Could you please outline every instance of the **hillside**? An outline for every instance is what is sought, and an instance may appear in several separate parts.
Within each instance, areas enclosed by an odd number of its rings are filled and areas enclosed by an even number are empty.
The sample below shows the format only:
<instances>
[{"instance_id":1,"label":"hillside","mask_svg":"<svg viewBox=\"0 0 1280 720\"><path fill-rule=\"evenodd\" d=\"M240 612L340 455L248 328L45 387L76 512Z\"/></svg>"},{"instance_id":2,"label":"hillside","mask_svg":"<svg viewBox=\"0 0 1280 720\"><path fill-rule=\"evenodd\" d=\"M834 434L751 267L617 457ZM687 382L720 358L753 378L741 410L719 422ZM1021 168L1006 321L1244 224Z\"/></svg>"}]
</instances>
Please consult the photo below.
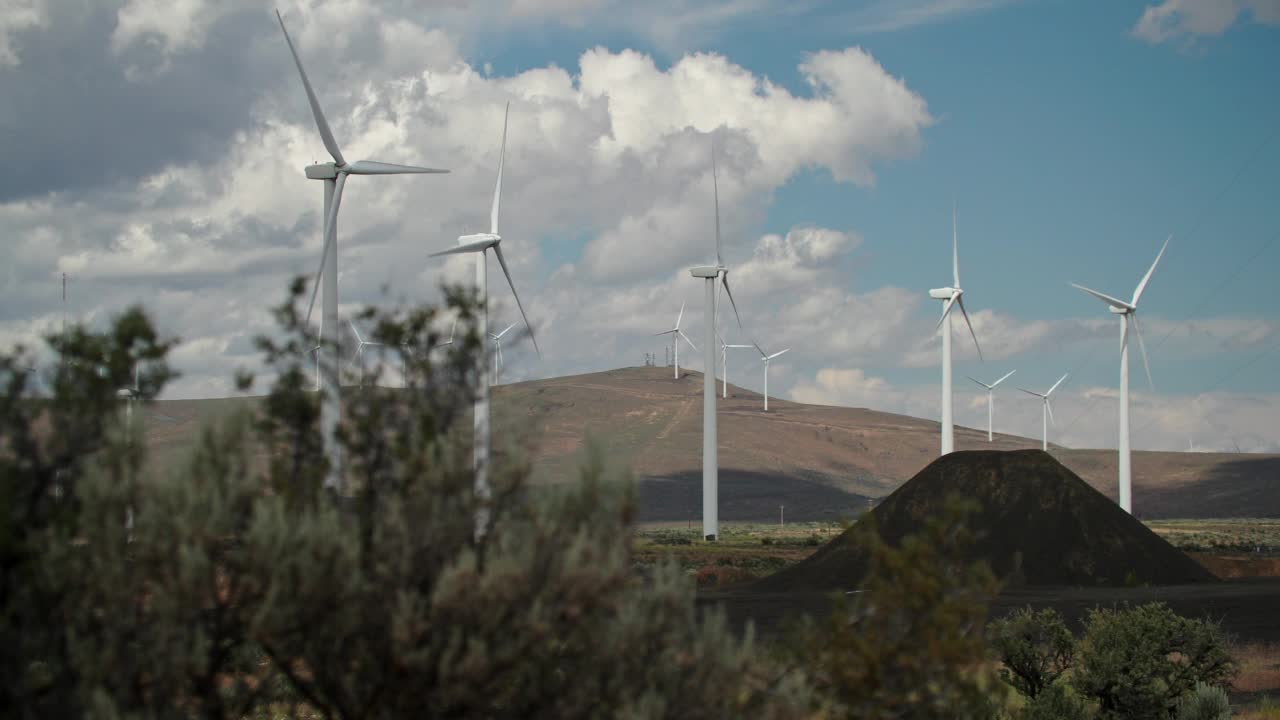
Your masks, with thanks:
<instances>
[{"instance_id":1,"label":"hillside","mask_svg":"<svg viewBox=\"0 0 1280 720\"><path fill-rule=\"evenodd\" d=\"M1167 585L1214 581L1212 574L1120 508L1042 450L1007 451L961 451L937 459L879 504L871 513L879 536L894 547L919 529L927 518L940 515L946 498L953 494L977 502L978 510L968 521L975 539L964 555L969 561L984 560L1006 585ZM757 583L762 591L826 591L856 588L868 569L869 555L852 541L856 526L825 545L810 557Z\"/></svg>"},{"instance_id":2,"label":"hillside","mask_svg":"<svg viewBox=\"0 0 1280 720\"><path fill-rule=\"evenodd\" d=\"M759 394L730 385L730 397L720 403L721 519L727 521L775 521L782 504L790 521L854 517L873 500L885 497L937 457L938 422L866 409L807 405L771 398L769 414L762 413ZM641 367L503 385L494 389L495 432L533 452L536 482L553 482L572 477L590 437L616 462L630 464L640 481L642 521L696 521L700 516L701 407L702 375L693 371L674 381L670 369ZM1141 517L1280 516L1280 455L1134 452L1134 507ZM175 459L194 441L202 422L257 400L247 399L160 401L147 410L145 424L149 445L162 456ZM1116 452L1108 450L1070 450L1052 447L1049 453L1110 499L1116 496ZM985 431L956 427L958 450L1010 450L1039 448L1039 440L999 434L988 444Z\"/></svg>"}]
</instances>

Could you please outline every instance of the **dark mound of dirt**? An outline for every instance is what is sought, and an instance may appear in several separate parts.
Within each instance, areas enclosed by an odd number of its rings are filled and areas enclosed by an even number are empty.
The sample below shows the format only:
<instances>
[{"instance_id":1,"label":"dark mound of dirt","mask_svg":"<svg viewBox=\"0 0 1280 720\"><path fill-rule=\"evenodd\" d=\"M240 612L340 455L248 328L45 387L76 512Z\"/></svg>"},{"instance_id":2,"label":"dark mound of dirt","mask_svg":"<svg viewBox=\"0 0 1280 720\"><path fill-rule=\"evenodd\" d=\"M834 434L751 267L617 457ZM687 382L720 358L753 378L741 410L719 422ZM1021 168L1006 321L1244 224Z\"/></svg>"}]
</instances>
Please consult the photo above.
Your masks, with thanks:
<instances>
[{"instance_id":1,"label":"dark mound of dirt","mask_svg":"<svg viewBox=\"0 0 1280 720\"><path fill-rule=\"evenodd\" d=\"M892 546L920 528L924 519L940 511L945 499L951 492L977 502L980 508L969 520L977 539L968 554L972 560L985 560L1006 585L1037 585L1080 586L1142 584L1169 585L1216 581L1210 572L1154 533L1045 452L1038 450L956 452L935 460L871 511L881 537ZM823 591L856 588L867 569L867 557L851 541L852 528L804 561L760 581L753 588L769 592L796 590Z\"/></svg>"}]
</instances>

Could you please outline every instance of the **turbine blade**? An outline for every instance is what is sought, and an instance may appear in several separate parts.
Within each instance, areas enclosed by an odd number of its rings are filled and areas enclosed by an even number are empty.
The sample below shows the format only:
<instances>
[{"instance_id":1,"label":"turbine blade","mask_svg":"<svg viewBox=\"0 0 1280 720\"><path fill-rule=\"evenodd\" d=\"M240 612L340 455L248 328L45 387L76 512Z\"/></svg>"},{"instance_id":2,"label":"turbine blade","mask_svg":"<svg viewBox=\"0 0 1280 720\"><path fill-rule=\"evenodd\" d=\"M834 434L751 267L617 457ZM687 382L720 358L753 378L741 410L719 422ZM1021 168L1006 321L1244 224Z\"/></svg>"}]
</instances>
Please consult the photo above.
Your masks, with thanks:
<instances>
[{"instance_id":1,"label":"turbine blade","mask_svg":"<svg viewBox=\"0 0 1280 720\"><path fill-rule=\"evenodd\" d=\"M736 304L727 280L728 276L728 271L726 270L723 275L722 279L722 283L727 296L734 311L737 322L740 328L743 328Z\"/></svg>"},{"instance_id":2,"label":"turbine blade","mask_svg":"<svg viewBox=\"0 0 1280 720\"><path fill-rule=\"evenodd\" d=\"M958 297L957 300L966 324L970 331L972 337L975 343L981 361L985 362L983 355L974 330L964 305L962 297Z\"/></svg>"},{"instance_id":3,"label":"turbine blade","mask_svg":"<svg viewBox=\"0 0 1280 720\"><path fill-rule=\"evenodd\" d=\"M337 165L341 166L345 165L345 161L321 109L319 102L285 26L280 13L277 9L276 14L299 73L318 129L327 150Z\"/></svg>"},{"instance_id":4,"label":"turbine blade","mask_svg":"<svg viewBox=\"0 0 1280 720\"><path fill-rule=\"evenodd\" d=\"M1019 387L1017 389L1023 392L1039 397L1043 398L1045 396L1037 392L1033 391L1023 388Z\"/></svg>"},{"instance_id":5,"label":"turbine blade","mask_svg":"<svg viewBox=\"0 0 1280 720\"><path fill-rule=\"evenodd\" d=\"M498 234L501 193L503 172L505 159L505 148L507 133L507 122L509 114L509 103L508 101L504 115L504 123L502 141L500 152L500 159L491 212L491 234Z\"/></svg>"},{"instance_id":6,"label":"turbine blade","mask_svg":"<svg viewBox=\"0 0 1280 720\"><path fill-rule=\"evenodd\" d=\"M518 322L514 322L508 326L501 331L497 334L496 339L500 339L512 329L518 325Z\"/></svg>"},{"instance_id":7,"label":"turbine blade","mask_svg":"<svg viewBox=\"0 0 1280 720\"><path fill-rule=\"evenodd\" d=\"M363 345L364 341L353 321L349 320L349 325L355 335L357 341Z\"/></svg>"},{"instance_id":8,"label":"turbine blade","mask_svg":"<svg viewBox=\"0 0 1280 720\"><path fill-rule=\"evenodd\" d=\"M720 222L718 204L718 185L715 147L713 142L712 158L713 174L713 187L715 211L715 240L716 258L717 266L723 266L721 255L721 247Z\"/></svg>"},{"instance_id":9,"label":"turbine blade","mask_svg":"<svg viewBox=\"0 0 1280 720\"><path fill-rule=\"evenodd\" d=\"M1107 304L1118 309L1134 309L1131 304L1075 283L1070 283L1070 285L1095 297Z\"/></svg>"},{"instance_id":10,"label":"turbine blade","mask_svg":"<svg viewBox=\"0 0 1280 720\"><path fill-rule=\"evenodd\" d=\"M1054 417L1051 404L1046 396L1044 401L1046 409L1048 413L1049 419L1052 426L1056 427L1056 420Z\"/></svg>"},{"instance_id":11,"label":"turbine blade","mask_svg":"<svg viewBox=\"0 0 1280 720\"><path fill-rule=\"evenodd\" d=\"M383 175L406 174L440 174L449 173L449 170L388 163L375 161L359 160L346 168L348 173L356 175Z\"/></svg>"},{"instance_id":12,"label":"turbine blade","mask_svg":"<svg viewBox=\"0 0 1280 720\"><path fill-rule=\"evenodd\" d=\"M529 321L516 290L503 254L499 244L494 244L493 249L517 303L518 308L529 332L531 341L533 344L537 353L541 355L540 349L536 341L533 329Z\"/></svg>"},{"instance_id":13,"label":"turbine blade","mask_svg":"<svg viewBox=\"0 0 1280 720\"><path fill-rule=\"evenodd\" d=\"M679 331L680 324L682 320L683 313L685 309L685 302L682 301L681 309L680 309L675 327L675 330Z\"/></svg>"},{"instance_id":14,"label":"turbine blade","mask_svg":"<svg viewBox=\"0 0 1280 720\"><path fill-rule=\"evenodd\" d=\"M993 389L994 385L988 385L979 380L976 379L971 376L965 376L970 380L989 390Z\"/></svg>"},{"instance_id":15,"label":"turbine blade","mask_svg":"<svg viewBox=\"0 0 1280 720\"><path fill-rule=\"evenodd\" d=\"M1154 386L1149 367L1148 359L1136 313L1130 315L1130 319L1133 321L1135 333L1137 337L1141 356L1143 361L1144 369L1146 373L1151 390L1154 392Z\"/></svg>"},{"instance_id":16,"label":"turbine blade","mask_svg":"<svg viewBox=\"0 0 1280 720\"><path fill-rule=\"evenodd\" d=\"M953 305L959 296L959 294L953 294L947 301L944 307L940 318L934 330L940 329L942 322L945 320Z\"/></svg>"},{"instance_id":17,"label":"turbine blade","mask_svg":"<svg viewBox=\"0 0 1280 720\"><path fill-rule=\"evenodd\" d=\"M321 259L316 275L306 317L306 322L308 325L313 310L315 301L319 290L330 247L335 240L336 232L332 231L338 212L346 179L346 173L339 172L337 176L329 213L323 229L325 240L322 250Z\"/></svg>"},{"instance_id":18,"label":"turbine blade","mask_svg":"<svg viewBox=\"0 0 1280 720\"><path fill-rule=\"evenodd\" d=\"M788 348L768 356L768 359L771 360L790 351L790 348Z\"/></svg>"},{"instance_id":19,"label":"turbine blade","mask_svg":"<svg viewBox=\"0 0 1280 720\"><path fill-rule=\"evenodd\" d=\"M494 241L489 239L485 239L455 246L446 250L430 254L429 257L436 257L453 254L458 254L478 252L482 252L486 249L494 246Z\"/></svg>"},{"instance_id":20,"label":"turbine blade","mask_svg":"<svg viewBox=\"0 0 1280 720\"><path fill-rule=\"evenodd\" d=\"M1046 399L1069 375L1069 373L1065 373L1045 394Z\"/></svg>"},{"instance_id":21,"label":"turbine blade","mask_svg":"<svg viewBox=\"0 0 1280 720\"><path fill-rule=\"evenodd\" d=\"M657 333L653 333L652 336L659 336L669 334L673 334L679 331L674 329L672 330L662 331Z\"/></svg>"},{"instance_id":22,"label":"turbine blade","mask_svg":"<svg viewBox=\"0 0 1280 720\"><path fill-rule=\"evenodd\" d=\"M678 333L679 337L684 339L689 345L693 347L695 351L698 349L695 343L691 340L681 331L675 331Z\"/></svg>"},{"instance_id":23,"label":"turbine blade","mask_svg":"<svg viewBox=\"0 0 1280 720\"><path fill-rule=\"evenodd\" d=\"M1131 305L1136 308L1140 298L1146 287L1155 269L1172 238L1172 233L1167 238L1153 263L1135 290Z\"/></svg>"},{"instance_id":24,"label":"turbine blade","mask_svg":"<svg viewBox=\"0 0 1280 720\"><path fill-rule=\"evenodd\" d=\"M958 238L955 205L953 200L953 288L961 288L958 265Z\"/></svg>"},{"instance_id":25,"label":"turbine blade","mask_svg":"<svg viewBox=\"0 0 1280 720\"><path fill-rule=\"evenodd\" d=\"M1016 370L1012 370L1006 374L992 384L989 388L992 389L1016 372Z\"/></svg>"}]
</instances>

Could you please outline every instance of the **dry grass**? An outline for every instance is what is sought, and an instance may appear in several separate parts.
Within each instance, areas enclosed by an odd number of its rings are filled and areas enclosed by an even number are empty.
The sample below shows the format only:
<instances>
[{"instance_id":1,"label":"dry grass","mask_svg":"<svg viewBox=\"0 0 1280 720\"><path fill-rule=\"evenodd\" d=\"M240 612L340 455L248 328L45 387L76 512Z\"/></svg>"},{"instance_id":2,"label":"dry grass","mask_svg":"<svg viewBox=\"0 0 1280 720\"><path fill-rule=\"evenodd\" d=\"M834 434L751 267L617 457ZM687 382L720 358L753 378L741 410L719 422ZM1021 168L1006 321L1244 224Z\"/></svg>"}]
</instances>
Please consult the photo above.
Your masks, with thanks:
<instances>
[{"instance_id":1,"label":"dry grass","mask_svg":"<svg viewBox=\"0 0 1280 720\"><path fill-rule=\"evenodd\" d=\"M1233 655L1238 667L1238 673L1233 683L1233 689L1239 692L1257 693L1274 691L1280 695L1280 645L1254 642L1239 644L1233 650Z\"/></svg>"}]
</instances>

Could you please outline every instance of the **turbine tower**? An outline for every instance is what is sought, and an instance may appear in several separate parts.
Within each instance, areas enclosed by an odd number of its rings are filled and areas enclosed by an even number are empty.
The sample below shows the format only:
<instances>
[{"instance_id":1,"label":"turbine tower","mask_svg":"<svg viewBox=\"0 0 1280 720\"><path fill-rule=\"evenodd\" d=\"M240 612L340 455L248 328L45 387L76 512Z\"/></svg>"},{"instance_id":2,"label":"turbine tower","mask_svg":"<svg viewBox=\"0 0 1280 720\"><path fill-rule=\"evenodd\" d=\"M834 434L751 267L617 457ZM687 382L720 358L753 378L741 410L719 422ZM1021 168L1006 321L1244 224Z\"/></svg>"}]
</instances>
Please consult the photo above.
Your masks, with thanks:
<instances>
[{"instance_id":1,"label":"turbine tower","mask_svg":"<svg viewBox=\"0 0 1280 720\"><path fill-rule=\"evenodd\" d=\"M1138 303L1156 267L1172 238L1171 234L1166 240L1149 269L1136 288L1130 302L1126 302L1074 283L1070 285L1106 303L1110 312L1120 316L1121 326L1120 357L1120 390L1118 467L1119 481L1119 503L1126 512L1132 513L1131 460L1129 420L1129 398L1128 343L1129 323L1133 324L1149 385L1153 389L1149 365L1136 313Z\"/></svg>"},{"instance_id":2,"label":"turbine tower","mask_svg":"<svg viewBox=\"0 0 1280 720\"><path fill-rule=\"evenodd\" d=\"M774 359L790 350L790 347L772 354L768 354L757 344L753 345L761 355L764 366L764 391L763 395L764 403L764 412L768 412L768 374L770 362Z\"/></svg>"},{"instance_id":3,"label":"turbine tower","mask_svg":"<svg viewBox=\"0 0 1280 720\"><path fill-rule=\"evenodd\" d=\"M697 347L683 332L680 327L685 307L685 303L683 301L678 315L677 320L673 328L653 334L655 337L668 334L672 335L673 349L674 379L679 380L679 365L678 344L680 339L684 339L696 351Z\"/></svg>"},{"instance_id":4,"label":"turbine tower","mask_svg":"<svg viewBox=\"0 0 1280 720\"><path fill-rule=\"evenodd\" d=\"M338 328L337 265L338 260L336 222L347 175L377 175L443 173L447 170L360 160L348 165L332 133L278 9L277 18L300 76L319 134L333 162L308 166L305 170L306 178L324 181L324 244L307 312L308 324L319 287L324 286L320 353L325 389L321 402L321 430L328 461L328 473L324 482L326 488L341 490L341 450L336 436L341 417L341 397L336 343L324 333L336 333Z\"/></svg>"},{"instance_id":5,"label":"turbine tower","mask_svg":"<svg viewBox=\"0 0 1280 720\"><path fill-rule=\"evenodd\" d=\"M1068 377L1069 373L1063 375L1047 392L1042 394L1022 388L1017 388L1024 392L1041 398L1043 403L1042 412L1042 450L1047 451L1047 439L1049 423L1053 422L1056 427L1056 422L1053 418L1050 402L1050 394Z\"/></svg>"},{"instance_id":6,"label":"turbine tower","mask_svg":"<svg viewBox=\"0 0 1280 720\"><path fill-rule=\"evenodd\" d=\"M476 314L476 336L482 339L488 337L487 316L489 304L487 277L487 252L492 249L513 294L536 351L540 354L536 339L510 275L501 247L502 237L499 233L500 204L509 108L508 102L504 115L504 122L499 164L491 209L491 224L489 232L460 236L455 247L430 255L434 257L455 254L476 253L475 277L478 295L483 305ZM473 455L475 493L481 504L476 516L476 536L482 536L488 529L489 512L485 502L491 495L488 479L491 435L489 385L490 373L488 352L480 352L476 361L476 385L473 420L474 426Z\"/></svg>"},{"instance_id":7,"label":"turbine tower","mask_svg":"<svg viewBox=\"0 0 1280 720\"><path fill-rule=\"evenodd\" d=\"M946 455L954 450L954 438L952 378L952 322L951 311L954 305L958 305L963 315L981 359L982 352L963 302L958 269L958 237L956 229L955 211L953 207L953 285L949 287L931 289L929 293L931 298L946 301L937 327L942 329L942 379L941 454Z\"/></svg>"},{"instance_id":8,"label":"turbine tower","mask_svg":"<svg viewBox=\"0 0 1280 720\"><path fill-rule=\"evenodd\" d=\"M994 388L1017 371L1011 369L1011 371L989 385L970 376L967 376L970 380L986 388L988 392L988 441L992 443L993 437L993 420Z\"/></svg>"},{"instance_id":9,"label":"turbine tower","mask_svg":"<svg viewBox=\"0 0 1280 720\"><path fill-rule=\"evenodd\" d=\"M691 276L705 280L704 388L703 429L703 533L706 540L715 541L718 536L718 448L716 406L714 383L716 329L715 325L717 278L721 281L725 292L729 299L740 328L741 322L727 278L729 271L722 261L718 204L718 183L714 147L712 157L713 185L715 209L715 265L698 266L690 269Z\"/></svg>"}]
</instances>

